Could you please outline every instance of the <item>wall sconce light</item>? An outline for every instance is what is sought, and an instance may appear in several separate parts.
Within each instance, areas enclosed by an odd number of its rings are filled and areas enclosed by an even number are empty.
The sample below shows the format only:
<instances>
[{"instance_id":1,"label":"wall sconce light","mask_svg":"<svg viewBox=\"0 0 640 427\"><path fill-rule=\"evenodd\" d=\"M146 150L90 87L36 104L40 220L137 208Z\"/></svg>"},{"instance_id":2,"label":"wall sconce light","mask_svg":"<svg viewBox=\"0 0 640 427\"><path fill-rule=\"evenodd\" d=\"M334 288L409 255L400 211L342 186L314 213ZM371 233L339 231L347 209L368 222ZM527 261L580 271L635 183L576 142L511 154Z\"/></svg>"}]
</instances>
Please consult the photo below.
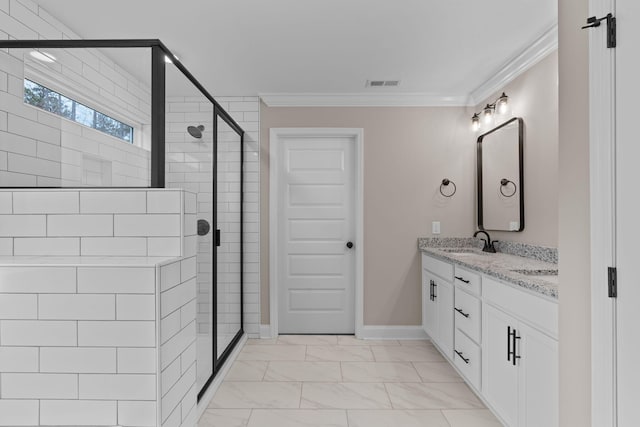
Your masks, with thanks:
<instances>
[{"instance_id":1,"label":"wall sconce light","mask_svg":"<svg viewBox=\"0 0 640 427\"><path fill-rule=\"evenodd\" d=\"M480 118L478 114L476 113L475 112L472 118L472 130L475 132L479 130L480 128Z\"/></svg>"},{"instance_id":2,"label":"wall sconce light","mask_svg":"<svg viewBox=\"0 0 640 427\"><path fill-rule=\"evenodd\" d=\"M474 113L472 119L472 130L475 132L479 131L482 126L483 125L488 128L492 125L496 114L501 115L506 115L509 111L509 100L507 95L503 92L501 96L494 102L486 105L486 106L481 113ZM482 122L481 124L480 115L482 115Z\"/></svg>"},{"instance_id":3,"label":"wall sconce light","mask_svg":"<svg viewBox=\"0 0 640 427\"><path fill-rule=\"evenodd\" d=\"M493 115L495 107L495 105L491 104L487 104L483 111L483 121L485 125L491 125L493 121Z\"/></svg>"}]
</instances>

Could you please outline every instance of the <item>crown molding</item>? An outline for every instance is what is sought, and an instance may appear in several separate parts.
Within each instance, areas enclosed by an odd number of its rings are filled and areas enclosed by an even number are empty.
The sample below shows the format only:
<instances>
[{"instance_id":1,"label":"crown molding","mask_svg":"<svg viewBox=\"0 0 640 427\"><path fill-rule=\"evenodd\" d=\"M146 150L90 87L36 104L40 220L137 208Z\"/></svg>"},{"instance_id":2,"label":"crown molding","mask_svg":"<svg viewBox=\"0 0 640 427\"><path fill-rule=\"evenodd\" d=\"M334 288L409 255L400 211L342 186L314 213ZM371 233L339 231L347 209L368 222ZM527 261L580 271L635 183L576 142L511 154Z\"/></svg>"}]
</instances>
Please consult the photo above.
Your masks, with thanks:
<instances>
[{"instance_id":1,"label":"crown molding","mask_svg":"<svg viewBox=\"0 0 640 427\"><path fill-rule=\"evenodd\" d=\"M259 94L260 99L269 107L455 107L466 106L475 107L494 94L502 90L505 86L558 48L558 23L554 24L520 53L505 63L494 72L490 78L470 93L463 95L448 95L421 93L326 93L265 93Z\"/></svg>"},{"instance_id":2,"label":"crown molding","mask_svg":"<svg viewBox=\"0 0 640 427\"><path fill-rule=\"evenodd\" d=\"M465 95L449 96L419 93L392 94L336 93L325 94L319 93L264 93L259 95L263 102L270 107L432 107L455 106L466 106L469 97Z\"/></svg>"},{"instance_id":3,"label":"crown molding","mask_svg":"<svg viewBox=\"0 0 640 427\"><path fill-rule=\"evenodd\" d=\"M475 107L491 96L502 90L505 86L558 48L558 24L556 23L535 40L522 52L501 66L492 76L492 77L470 93L466 105Z\"/></svg>"}]
</instances>

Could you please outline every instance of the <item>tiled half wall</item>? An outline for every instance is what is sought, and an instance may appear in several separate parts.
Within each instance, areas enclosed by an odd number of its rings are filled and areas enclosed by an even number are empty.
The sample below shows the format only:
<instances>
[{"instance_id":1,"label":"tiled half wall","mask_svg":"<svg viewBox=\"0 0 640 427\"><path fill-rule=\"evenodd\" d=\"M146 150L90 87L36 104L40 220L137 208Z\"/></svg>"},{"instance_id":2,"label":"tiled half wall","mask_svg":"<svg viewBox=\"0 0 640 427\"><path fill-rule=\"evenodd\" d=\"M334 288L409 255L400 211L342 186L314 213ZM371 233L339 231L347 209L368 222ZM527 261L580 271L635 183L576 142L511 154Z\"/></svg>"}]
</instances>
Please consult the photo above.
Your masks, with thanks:
<instances>
[{"instance_id":1,"label":"tiled half wall","mask_svg":"<svg viewBox=\"0 0 640 427\"><path fill-rule=\"evenodd\" d=\"M60 425L65 426L194 427L196 423L196 271L195 240L188 240L195 232L195 215L195 196L182 190L78 191L51 190L47 191L0 191L0 206L4 211L0 218L6 255L0 257L0 426ZM82 247L85 238L95 238L91 219L110 218L99 227L102 250L95 256L49 256L58 238L71 239ZM170 256L144 256L155 238L171 238L162 245L173 246ZM28 257L15 257L8 248L22 248L21 239L40 239ZM143 239L145 254L127 254L120 249L134 243L123 244L119 239ZM30 238L27 227L11 221L24 216L37 218L39 235ZM58 216L64 216L64 226L56 225ZM65 237L54 237L59 231L63 229Z\"/></svg>"},{"instance_id":2,"label":"tiled half wall","mask_svg":"<svg viewBox=\"0 0 640 427\"><path fill-rule=\"evenodd\" d=\"M181 190L91 190L0 190L0 256L126 256L195 256L196 242L195 195Z\"/></svg>"}]
</instances>

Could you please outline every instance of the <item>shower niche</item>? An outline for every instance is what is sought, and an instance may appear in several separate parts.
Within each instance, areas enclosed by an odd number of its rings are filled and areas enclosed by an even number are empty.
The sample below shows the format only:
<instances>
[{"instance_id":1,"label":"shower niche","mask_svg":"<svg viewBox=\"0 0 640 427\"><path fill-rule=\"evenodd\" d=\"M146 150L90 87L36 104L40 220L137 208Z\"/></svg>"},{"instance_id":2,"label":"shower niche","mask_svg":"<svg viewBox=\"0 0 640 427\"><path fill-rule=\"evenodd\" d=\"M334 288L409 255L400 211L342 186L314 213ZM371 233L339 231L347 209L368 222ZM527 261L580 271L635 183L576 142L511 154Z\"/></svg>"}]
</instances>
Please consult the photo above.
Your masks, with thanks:
<instances>
[{"instance_id":1,"label":"shower niche","mask_svg":"<svg viewBox=\"0 0 640 427\"><path fill-rule=\"evenodd\" d=\"M0 129L8 143L0 146L0 158L9 158L9 168L0 168L0 188L181 188L196 195L196 214L184 214L185 227L198 231L184 238L182 257L196 257L196 314L197 386L200 398L243 335L243 158L244 131L170 51L158 40L3 40L0 45L4 51L0 70L10 76L10 90L3 93L3 110L11 117L10 129Z\"/></svg>"}]
</instances>

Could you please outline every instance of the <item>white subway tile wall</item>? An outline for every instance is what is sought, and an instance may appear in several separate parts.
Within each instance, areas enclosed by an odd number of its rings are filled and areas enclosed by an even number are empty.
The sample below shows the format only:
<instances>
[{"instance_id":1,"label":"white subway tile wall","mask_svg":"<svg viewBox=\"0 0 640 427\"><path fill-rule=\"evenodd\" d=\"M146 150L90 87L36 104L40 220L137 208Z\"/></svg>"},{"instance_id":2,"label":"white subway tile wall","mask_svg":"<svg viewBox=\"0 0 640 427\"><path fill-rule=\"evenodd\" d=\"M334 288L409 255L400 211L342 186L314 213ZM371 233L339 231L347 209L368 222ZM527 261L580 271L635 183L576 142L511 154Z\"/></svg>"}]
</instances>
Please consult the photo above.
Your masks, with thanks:
<instances>
[{"instance_id":1,"label":"white subway tile wall","mask_svg":"<svg viewBox=\"0 0 640 427\"><path fill-rule=\"evenodd\" d=\"M64 186L69 187L92 186L137 187L149 185L150 153L142 134L148 134L150 119L150 88L148 82L141 82L98 49L51 49L46 52L56 57L56 62L49 65L32 60L27 50L12 49L8 52L0 52L0 187ZM134 145L98 131L25 104L23 100L23 82L25 77L134 127ZM31 0L10 0L6 9L0 11L0 26L5 38L28 39L76 39L80 37ZM141 54L149 54L149 49L141 50Z\"/></svg>"},{"instance_id":2,"label":"white subway tile wall","mask_svg":"<svg viewBox=\"0 0 640 427\"><path fill-rule=\"evenodd\" d=\"M218 216L218 227L221 231L220 245L217 249L217 352L219 357L234 337L240 327L241 318L240 313L240 296L241 252L240 247L241 235L240 231L241 205L241 190L240 185L242 170L241 156L243 147L240 143L240 137L223 119L218 119L218 147L217 170L217 199L216 208Z\"/></svg>"},{"instance_id":3,"label":"white subway tile wall","mask_svg":"<svg viewBox=\"0 0 640 427\"><path fill-rule=\"evenodd\" d=\"M204 219L215 229L213 222L213 120L213 111L211 102L204 97L173 97L167 99L166 112L167 127L166 138L166 186L172 188L182 188L195 193L195 197L185 201L196 211L192 217L185 217L183 233L194 237L188 240L190 244L196 243L197 264L192 265L197 271L198 304L199 310L198 333L205 335L209 334L211 310L210 306L213 268L212 270L213 232L203 236L197 236L197 219ZM201 139L194 138L187 131L188 126L204 126Z\"/></svg>"},{"instance_id":4,"label":"white subway tile wall","mask_svg":"<svg viewBox=\"0 0 640 427\"><path fill-rule=\"evenodd\" d=\"M195 427L195 424L182 423L196 403L198 394L189 393L192 389L196 389L196 360L195 353L189 350L196 343L196 319L194 311L191 318L186 318L184 323L174 323L167 332L163 331L164 325L168 326L172 323L169 319L182 316L182 309L196 302L196 271L190 268L183 272L181 267L190 265L189 259L162 266L160 270L160 284L164 282L166 286L161 286L160 303L161 332L160 355L161 400L162 426L170 426L173 419L180 419L176 426L190 426ZM173 280L177 268L181 269L181 282L172 286L166 285L165 274L169 280ZM190 258L195 262L195 257Z\"/></svg>"},{"instance_id":5,"label":"white subway tile wall","mask_svg":"<svg viewBox=\"0 0 640 427\"><path fill-rule=\"evenodd\" d=\"M181 188L196 193L196 197L184 201L194 205L198 213L196 217L211 220L213 205L212 181L209 172L212 167L211 158L212 154L211 137L212 122L211 103L196 98L170 97L167 104L167 186ZM259 134L259 98L238 96L215 98L245 131L244 144L244 233L245 237L244 260L244 330L251 337L259 337L259 235L259 169L260 165ZM240 266L237 240L224 240L239 232L239 223L233 223L233 212L239 211L238 173L240 166L236 159L239 146L236 135L219 120L218 165L218 210L224 223L223 240L225 244L218 249L218 286L224 293L219 300L220 336L233 330L238 321L237 304L240 300L233 283ZM195 227L196 222L185 216L185 236L191 235L198 242L197 269L197 284L200 297L198 303L198 332L206 335L211 311L207 295L210 290L212 269L211 237L197 237ZM203 124L205 129L202 141L193 139L186 131L187 126ZM191 255L185 251L182 256ZM190 238L185 237L185 245Z\"/></svg>"},{"instance_id":6,"label":"white subway tile wall","mask_svg":"<svg viewBox=\"0 0 640 427\"><path fill-rule=\"evenodd\" d=\"M168 425L178 419L178 426L195 427L195 416L191 415L197 399L196 360L195 272L179 258L169 264L158 267L120 267L64 266L38 267L39 280L56 283L20 290L0 285L0 426L31 425L122 425L136 427ZM0 266L0 278L9 278L27 284L33 281L34 275L27 267ZM175 282L176 271L183 265L188 267L183 278L162 292L160 285L164 278ZM40 292L59 287L73 292L52 294ZM161 422L156 425L158 392L162 396L159 405ZM96 286L87 284L99 277L104 279ZM157 333L163 338L161 343L156 342ZM107 280L112 280L115 286L106 286ZM160 317L160 322L156 322L156 312ZM100 294L91 293L99 288ZM127 284L135 285L125 290Z\"/></svg>"},{"instance_id":7,"label":"white subway tile wall","mask_svg":"<svg viewBox=\"0 0 640 427\"><path fill-rule=\"evenodd\" d=\"M259 129L259 117L260 107L258 97L248 97L233 96L216 98L220 104L245 131L244 144L244 165L243 169L244 177L244 203L242 207L244 214L244 248L243 259L244 287L244 329L249 337L259 337L260 322L259 295L260 282L259 277L259 243L260 239L259 226L259 172L260 168ZM227 211L238 210L232 197L234 187L230 186L230 193L228 197L224 195L218 201L218 210ZM230 321L234 321L236 314L232 312L233 303L239 301L239 294L227 293L227 310ZM231 153L228 173L232 174L235 166ZM229 272L231 276L237 267L229 263ZM233 253L234 246L230 245L228 249Z\"/></svg>"},{"instance_id":8,"label":"white subway tile wall","mask_svg":"<svg viewBox=\"0 0 640 427\"><path fill-rule=\"evenodd\" d=\"M195 195L176 190L126 190L114 191L106 189L98 190L53 190L45 191L0 189L0 200L8 203L3 208L4 214L0 214L0 251L2 255L57 256L182 256L184 249L190 252L184 256L193 256L196 250L193 238L195 231L190 223L196 218L193 213L183 214L183 198L192 199ZM183 242L188 231L187 242ZM107 281L112 287L114 282Z\"/></svg>"},{"instance_id":9,"label":"white subway tile wall","mask_svg":"<svg viewBox=\"0 0 640 427\"><path fill-rule=\"evenodd\" d=\"M178 190L48 190L0 190L0 199L9 205L0 219L0 224L21 225L11 218L44 218L45 229L35 236L4 237L13 256L26 241L39 241L41 262L55 265L0 266L0 426L37 425L121 425L129 427L164 426L195 427L194 408L196 404L196 257L181 258L183 230L188 230L183 218L195 216L195 195ZM156 268L150 260L140 267L134 259L119 267L127 252L109 252L124 242L133 246L126 238L144 242L142 255L148 255L151 240L160 247L173 246L177 256L168 264ZM82 245L75 255L93 251L118 257L93 257L95 265L85 265L88 259L48 257L68 241ZM57 213L51 215L36 199L43 196Z\"/></svg>"}]
</instances>

